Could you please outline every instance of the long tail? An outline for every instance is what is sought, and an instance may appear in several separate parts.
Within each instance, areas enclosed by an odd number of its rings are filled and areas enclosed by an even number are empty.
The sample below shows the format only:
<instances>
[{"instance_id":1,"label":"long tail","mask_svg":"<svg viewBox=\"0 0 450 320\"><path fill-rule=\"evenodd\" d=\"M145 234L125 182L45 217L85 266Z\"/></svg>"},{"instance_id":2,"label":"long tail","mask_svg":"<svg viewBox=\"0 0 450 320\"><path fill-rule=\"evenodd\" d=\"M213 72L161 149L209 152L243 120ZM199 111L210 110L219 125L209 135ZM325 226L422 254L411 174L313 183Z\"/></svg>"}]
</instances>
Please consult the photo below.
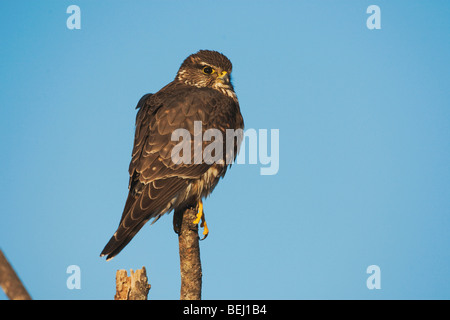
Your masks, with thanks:
<instances>
[{"instance_id":1,"label":"long tail","mask_svg":"<svg viewBox=\"0 0 450 320\"><path fill-rule=\"evenodd\" d=\"M137 194L132 187L128 196L119 226L114 234L104 248L100 256L102 257L107 255L107 260L109 260L118 254L133 238L142 227L151 219L153 219L152 223L156 222L163 214L172 210L172 205L180 192L187 188L186 180L182 178L173 177L161 180L159 184L155 182L144 185L142 183L142 189Z\"/></svg>"},{"instance_id":2,"label":"long tail","mask_svg":"<svg viewBox=\"0 0 450 320\"><path fill-rule=\"evenodd\" d=\"M131 221L129 220L124 222L130 212L133 208L136 200L136 198L129 193L122 216L119 225L116 231L104 248L99 257L107 256L107 260L111 259L119 253L133 238L149 219L145 219L143 216L140 220ZM124 226L128 224L128 227Z\"/></svg>"},{"instance_id":3,"label":"long tail","mask_svg":"<svg viewBox=\"0 0 450 320\"><path fill-rule=\"evenodd\" d=\"M123 248L130 242L137 233L144 225L147 221L143 221L140 223L135 227L129 231L125 238L118 239L116 236L117 232L114 234L104 248L100 255L100 257L106 256L107 261L111 259L115 256L120 253Z\"/></svg>"}]
</instances>

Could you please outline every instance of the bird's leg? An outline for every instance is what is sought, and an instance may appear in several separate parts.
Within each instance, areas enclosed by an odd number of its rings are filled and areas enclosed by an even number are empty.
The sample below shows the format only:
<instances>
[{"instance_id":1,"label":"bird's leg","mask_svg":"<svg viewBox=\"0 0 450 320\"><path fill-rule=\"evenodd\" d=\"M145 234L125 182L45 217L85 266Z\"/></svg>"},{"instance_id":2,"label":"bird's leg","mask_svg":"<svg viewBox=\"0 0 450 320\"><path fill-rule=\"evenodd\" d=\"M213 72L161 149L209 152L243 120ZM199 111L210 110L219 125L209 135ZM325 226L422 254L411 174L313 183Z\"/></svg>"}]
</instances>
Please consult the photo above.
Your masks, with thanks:
<instances>
[{"instance_id":1,"label":"bird's leg","mask_svg":"<svg viewBox=\"0 0 450 320\"><path fill-rule=\"evenodd\" d=\"M200 221L201 219L201 223L200 226L204 228L203 235L205 236L200 240L203 240L208 236L209 232L209 230L206 223L205 217L205 213L203 209L203 204L201 200L198 203L198 212L196 218L193 222L194 224L198 224Z\"/></svg>"},{"instance_id":2,"label":"bird's leg","mask_svg":"<svg viewBox=\"0 0 450 320\"><path fill-rule=\"evenodd\" d=\"M202 218L202 222L200 226L204 228L203 235L204 235L202 239L200 240L203 240L207 237L209 233L209 229L208 229L205 217L205 213L203 212Z\"/></svg>"},{"instance_id":3,"label":"bird's leg","mask_svg":"<svg viewBox=\"0 0 450 320\"><path fill-rule=\"evenodd\" d=\"M199 201L197 207L198 212L196 218L193 222L193 224L198 224L200 221L204 213L203 212L203 205L202 201Z\"/></svg>"}]
</instances>

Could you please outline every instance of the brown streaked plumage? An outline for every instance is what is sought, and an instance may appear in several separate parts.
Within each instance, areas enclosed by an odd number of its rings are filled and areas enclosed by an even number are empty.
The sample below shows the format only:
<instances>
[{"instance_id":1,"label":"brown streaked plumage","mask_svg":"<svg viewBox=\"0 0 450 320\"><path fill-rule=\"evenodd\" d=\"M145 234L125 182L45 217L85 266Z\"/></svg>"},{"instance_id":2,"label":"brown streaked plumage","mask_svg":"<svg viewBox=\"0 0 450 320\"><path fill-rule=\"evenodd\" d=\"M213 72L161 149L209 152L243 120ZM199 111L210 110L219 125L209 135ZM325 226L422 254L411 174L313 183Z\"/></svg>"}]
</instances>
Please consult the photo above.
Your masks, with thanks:
<instances>
[{"instance_id":1,"label":"brown streaked plumage","mask_svg":"<svg viewBox=\"0 0 450 320\"><path fill-rule=\"evenodd\" d=\"M175 79L155 94L144 95L137 104L136 130L131 162L129 168L130 179L129 184L129 192L118 228L100 255L110 259L119 253L131 240L147 221L153 219L153 224L164 214L173 210L177 211L189 207L195 207L205 197L209 195L226 172L229 164L225 159L209 164L202 160L199 164L194 161L194 151L191 152L192 162L175 164L171 157L172 149L180 142L171 140L173 130L184 128L194 137L194 121L202 121L202 134L209 129L219 129L224 138L226 129L243 129L244 125L237 98L230 80L232 64L224 55L215 51L201 50L185 59L180 68ZM236 156L240 142L239 136L232 150L227 150L223 139L224 155ZM202 142L202 150L212 142ZM193 151L194 145L193 140L191 146ZM175 223L173 228L178 231Z\"/></svg>"}]
</instances>

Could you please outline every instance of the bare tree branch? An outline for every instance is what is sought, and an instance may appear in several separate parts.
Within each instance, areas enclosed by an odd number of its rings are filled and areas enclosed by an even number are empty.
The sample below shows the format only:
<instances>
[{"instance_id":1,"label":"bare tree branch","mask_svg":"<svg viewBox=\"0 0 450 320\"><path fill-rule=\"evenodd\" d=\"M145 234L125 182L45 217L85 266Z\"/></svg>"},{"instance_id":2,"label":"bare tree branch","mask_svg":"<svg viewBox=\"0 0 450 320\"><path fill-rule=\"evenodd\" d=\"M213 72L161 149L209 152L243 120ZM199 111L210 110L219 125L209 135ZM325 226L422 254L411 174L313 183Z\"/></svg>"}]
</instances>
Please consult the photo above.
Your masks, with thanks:
<instances>
[{"instance_id":1,"label":"bare tree branch","mask_svg":"<svg viewBox=\"0 0 450 320\"><path fill-rule=\"evenodd\" d=\"M197 211L192 208L188 208L183 211L175 212L174 215L174 224L180 227L178 234L179 240L180 267L181 281L180 300L201 300L202 274L202 270L200 256L198 225L193 223L196 218Z\"/></svg>"},{"instance_id":2,"label":"bare tree branch","mask_svg":"<svg viewBox=\"0 0 450 320\"><path fill-rule=\"evenodd\" d=\"M31 298L21 281L1 250L0 251L0 285L7 296L11 300L31 300Z\"/></svg>"},{"instance_id":3,"label":"bare tree branch","mask_svg":"<svg viewBox=\"0 0 450 320\"><path fill-rule=\"evenodd\" d=\"M134 272L131 268L129 278L126 270L118 270L116 273L116 293L114 299L117 300L147 300L148 293L151 287L148 283L145 266L141 268L143 269L139 269Z\"/></svg>"}]
</instances>

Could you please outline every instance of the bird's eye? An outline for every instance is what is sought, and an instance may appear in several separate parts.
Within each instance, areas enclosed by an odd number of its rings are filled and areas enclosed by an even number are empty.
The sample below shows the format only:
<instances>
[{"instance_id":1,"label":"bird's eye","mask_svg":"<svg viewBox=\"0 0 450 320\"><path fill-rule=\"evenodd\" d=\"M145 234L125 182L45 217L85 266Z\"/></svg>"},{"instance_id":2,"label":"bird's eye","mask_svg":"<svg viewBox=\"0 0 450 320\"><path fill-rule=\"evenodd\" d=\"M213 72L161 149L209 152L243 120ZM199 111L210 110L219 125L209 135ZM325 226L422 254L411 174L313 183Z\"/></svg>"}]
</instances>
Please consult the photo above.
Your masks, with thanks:
<instances>
[{"instance_id":1,"label":"bird's eye","mask_svg":"<svg viewBox=\"0 0 450 320\"><path fill-rule=\"evenodd\" d=\"M211 74L215 72L215 70L209 66L205 66L205 68L204 66L202 70L203 72L203 73L207 74Z\"/></svg>"}]
</instances>

